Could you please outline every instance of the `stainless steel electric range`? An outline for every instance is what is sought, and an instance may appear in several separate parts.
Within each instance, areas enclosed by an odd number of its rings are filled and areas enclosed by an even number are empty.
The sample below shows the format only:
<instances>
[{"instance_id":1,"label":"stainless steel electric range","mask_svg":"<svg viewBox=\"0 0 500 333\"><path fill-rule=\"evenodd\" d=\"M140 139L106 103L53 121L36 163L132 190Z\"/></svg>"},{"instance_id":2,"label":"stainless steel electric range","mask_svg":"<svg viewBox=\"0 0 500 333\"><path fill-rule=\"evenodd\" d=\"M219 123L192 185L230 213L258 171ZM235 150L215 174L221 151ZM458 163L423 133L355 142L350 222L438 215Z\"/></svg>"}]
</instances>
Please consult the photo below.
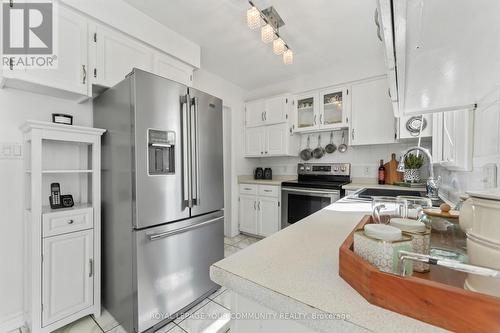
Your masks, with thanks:
<instances>
[{"instance_id":1,"label":"stainless steel electric range","mask_svg":"<svg viewBox=\"0 0 500 333\"><path fill-rule=\"evenodd\" d=\"M345 193L342 186L351 182L351 167L349 163L299 163L297 171L299 178L295 181L282 182L282 218L281 227L284 228L306 217L327 206L343 197Z\"/></svg>"}]
</instances>

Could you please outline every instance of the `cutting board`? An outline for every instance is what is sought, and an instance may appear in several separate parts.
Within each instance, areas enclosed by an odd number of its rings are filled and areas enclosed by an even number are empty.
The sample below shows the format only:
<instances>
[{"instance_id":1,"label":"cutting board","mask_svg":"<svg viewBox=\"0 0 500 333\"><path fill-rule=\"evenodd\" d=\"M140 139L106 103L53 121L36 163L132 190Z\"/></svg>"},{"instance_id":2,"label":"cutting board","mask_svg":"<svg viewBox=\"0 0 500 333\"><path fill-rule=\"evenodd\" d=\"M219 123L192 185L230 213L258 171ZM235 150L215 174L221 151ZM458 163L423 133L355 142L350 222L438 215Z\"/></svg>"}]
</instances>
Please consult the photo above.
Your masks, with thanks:
<instances>
[{"instance_id":1,"label":"cutting board","mask_svg":"<svg viewBox=\"0 0 500 333\"><path fill-rule=\"evenodd\" d=\"M396 159L396 155L394 152L391 156L391 160L388 162L384 164L385 170L385 184L392 185L393 185L397 182L401 182L403 179L403 173L397 172L398 162Z\"/></svg>"}]
</instances>

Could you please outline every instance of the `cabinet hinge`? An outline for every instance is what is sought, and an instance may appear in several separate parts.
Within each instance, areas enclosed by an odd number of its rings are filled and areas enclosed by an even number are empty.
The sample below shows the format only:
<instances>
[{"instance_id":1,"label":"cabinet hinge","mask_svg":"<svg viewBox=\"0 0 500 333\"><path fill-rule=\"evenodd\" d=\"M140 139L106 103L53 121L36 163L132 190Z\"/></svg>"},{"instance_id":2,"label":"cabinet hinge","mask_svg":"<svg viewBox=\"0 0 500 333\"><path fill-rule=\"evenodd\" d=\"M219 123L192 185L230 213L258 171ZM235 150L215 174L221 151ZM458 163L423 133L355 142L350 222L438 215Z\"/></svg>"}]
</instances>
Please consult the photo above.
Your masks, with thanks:
<instances>
[{"instance_id":1,"label":"cabinet hinge","mask_svg":"<svg viewBox=\"0 0 500 333\"><path fill-rule=\"evenodd\" d=\"M285 118L288 119L288 114L287 115L286 113Z\"/></svg>"},{"instance_id":2,"label":"cabinet hinge","mask_svg":"<svg viewBox=\"0 0 500 333\"><path fill-rule=\"evenodd\" d=\"M288 98L286 98L286 104L288 104Z\"/></svg>"},{"instance_id":3,"label":"cabinet hinge","mask_svg":"<svg viewBox=\"0 0 500 333\"><path fill-rule=\"evenodd\" d=\"M10 0L9 4L11 8L13 7L14 3L14 1L12 0Z\"/></svg>"},{"instance_id":4,"label":"cabinet hinge","mask_svg":"<svg viewBox=\"0 0 500 333\"><path fill-rule=\"evenodd\" d=\"M94 74L94 78L97 78L97 70L95 67L93 72Z\"/></svg>"},{"instance_id":5,"label":"cabinet hinge","mask_svg":"<svg viewBox=\"0 0 500 333\"><path fill-rule=\"evenodd\" d=\"M280 202L278 202L278 207L280 207Z\"/></svg>"},{"instance_id":6,"label":"cabinet hinge","mask_svg":"<svg viewBox=\"0 0 500 333\"><path fill-rule=\"evenodd\" d=\"M349 93L349 89L346 90L346 95L350 94Z\"/></svg>"},{"instance_id":7,"label":"cabinet hinge","mask_svg":"<svg viewBox=\"0 0 500 333\"><path fill-rule=\"evenodd\" d=\"M97 42L97 33L95 33L94 32L93 37L94 42Z\"/></svg>"}]
</instances>

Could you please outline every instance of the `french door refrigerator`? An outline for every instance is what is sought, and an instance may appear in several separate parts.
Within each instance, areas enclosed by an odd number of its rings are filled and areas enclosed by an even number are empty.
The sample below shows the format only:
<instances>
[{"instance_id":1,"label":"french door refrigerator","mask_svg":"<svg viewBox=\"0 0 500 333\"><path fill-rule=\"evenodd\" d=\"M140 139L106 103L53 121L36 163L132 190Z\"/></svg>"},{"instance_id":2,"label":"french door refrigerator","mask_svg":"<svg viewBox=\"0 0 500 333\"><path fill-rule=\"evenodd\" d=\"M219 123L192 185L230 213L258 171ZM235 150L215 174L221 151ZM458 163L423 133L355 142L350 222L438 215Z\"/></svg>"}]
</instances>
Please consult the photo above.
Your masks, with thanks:
<instances>
[{"instance_id":1,"label":"french door refrigerator","mask_svg":"<svg viewBox=\"0 0 500 333\"><path fill-rule=\"evenodd\" d=\"M94 126L108 129L102 140L102 217L103 278L102 285L103 305L128 332L145 332L161 327L174 316L208 295L218 287L209 278L209 266L223 258L223 175L222 100L205 93L150 73L135 69L128 77L93 100Z\"/></svg>"}]
</instances>

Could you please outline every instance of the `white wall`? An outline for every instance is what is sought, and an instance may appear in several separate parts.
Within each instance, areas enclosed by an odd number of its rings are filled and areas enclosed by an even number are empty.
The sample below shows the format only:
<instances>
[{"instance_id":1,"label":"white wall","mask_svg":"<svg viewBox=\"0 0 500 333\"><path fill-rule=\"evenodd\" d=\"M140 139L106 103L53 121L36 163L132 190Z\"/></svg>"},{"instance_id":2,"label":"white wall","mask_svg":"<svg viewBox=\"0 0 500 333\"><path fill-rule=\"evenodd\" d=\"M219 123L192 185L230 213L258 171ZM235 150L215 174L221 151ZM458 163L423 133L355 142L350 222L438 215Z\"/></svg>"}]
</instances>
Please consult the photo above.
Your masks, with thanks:
<instances>
[{"instance_id":1,"label":"white wall","mask_svg":"<svg viewBox=\"0 0 500 333\"><path fill-rule=\"evenodd\" d=\"M416 139L403 143L380 145L358 146L348 146L348 149L344 154L337 151L331 154L326 154L320 159L312 159L306 162L319 163L351 163L352 168L351 173L353 178L371 178L375 180L377 176L380 159L383 159L385 164L391 158L391 153L396 153L398 160L401 151L417 144ZM258 158L257 166L266 167L271 167L273 171L273 175L297 175L297 163L305 162L298 157ZM323 132L321 141L323 147L330 142L330 132ZM317 138L319 133L310 134L310 145L313 150L317 145ZM341 132L335 132L333 142L338 146L341 142ZM308 134L303 134L301 138L301 148L306 148ZM421 144L429 149L430 141L427 140ZM422 177L427 174L424 166L422 169Z\"/></svg>"},{"instance_id":2,"label":"white wall","mask_svg":"<svg viewBox=\"0 0 500 333\"><path fill-rule=\"evenodd\" d=\"M251 161L243 158L243 149L244 145L242 131L244 120L243 116L244 104L243 100L246 93L242 88L214 74L202 69L194 72L193 88L199 89L222 99L224 106L230 108L232 113L231 116L231 172L230 179L232 180L231 185L231 203L230 222L231 228L225 231L227 235L235 236L238 232L238 227L237 222L238 212L237 199L238 201L237 179L236 175L251 173L255 165L255 161ZM228 211L225 215L228 216Z\"/></svg>"},{"instance_id":3,"label":"white wall","mask_svg":"<svg viewBox=\"0 0 500 333\"><path fill-rule=\"evenodd\" d=\"M12 325L17 326L22 305L22 259L23 233L22 213L23 205L22 201L23 175L23 168L22 159L0 159L0 231L0 287L0 332ZM29 119L51 121L51 113L64 113L74 115L74 124L88 126L92 124L91 103L80 104L46 96L29 93L11 89L0 89L0 143L22 143L22 136L19 126Z\"/></svg>"}]
</instances>

